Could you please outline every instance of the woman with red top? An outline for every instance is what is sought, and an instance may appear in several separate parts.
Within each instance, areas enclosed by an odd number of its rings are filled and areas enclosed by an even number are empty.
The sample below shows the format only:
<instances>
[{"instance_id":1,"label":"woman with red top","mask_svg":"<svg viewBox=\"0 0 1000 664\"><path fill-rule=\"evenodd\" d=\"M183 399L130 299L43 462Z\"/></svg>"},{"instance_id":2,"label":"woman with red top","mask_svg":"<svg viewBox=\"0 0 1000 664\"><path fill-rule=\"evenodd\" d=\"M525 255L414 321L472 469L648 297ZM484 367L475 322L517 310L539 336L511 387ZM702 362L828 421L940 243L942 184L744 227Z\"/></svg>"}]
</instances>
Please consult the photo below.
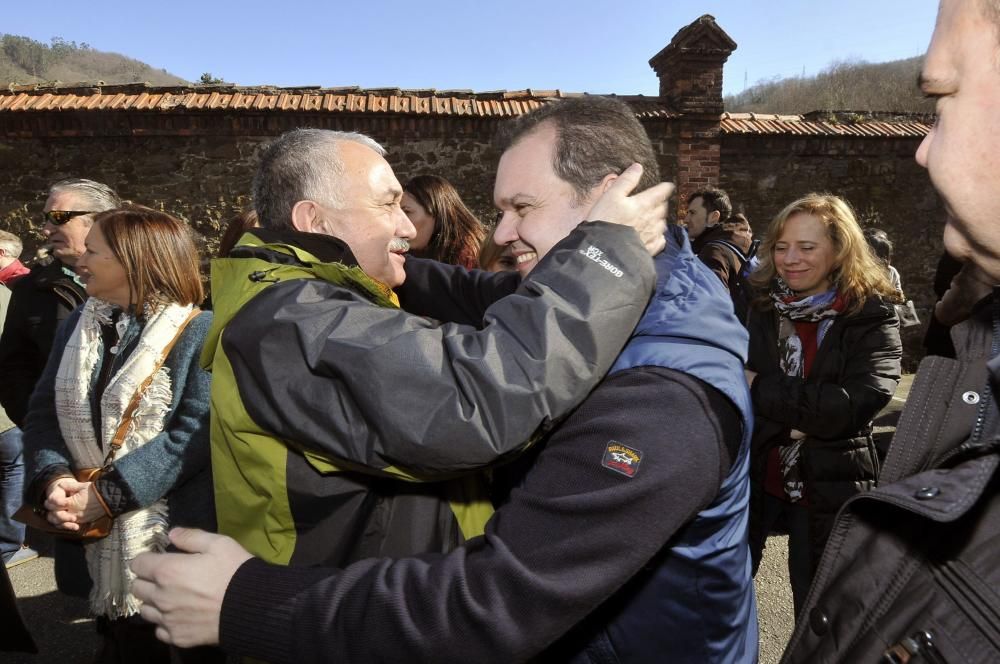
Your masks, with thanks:
<instances>
[{"instance_id":1,"label":"woman with red top","mask_svg":"<svg viewBox=\"0 0 1000 664\"><path fill-rule=\"evenodd\" d=\"M830 194L810 194L788 205L773 219L760 250L761 264L750 280L758 290L748 321L750 342L747 372L755 413L751 468L750 542L755 574L769 533L788 533L789 571L796 614L803 604L837 510L850 496L873 487L878 474L878 461L871 435L873 418L890 400L900 377L901 343L893 305L899 296L869 247L852 210L844 200Z\"/></svg>"},{"instance_id":2,"label":"woman with red top","mask_svg":"<svg viewBox=\"0 0 1000 664\"><path fill-rule=\"evenodd\" d=\"M487 231L473 213L466 207L458 193L448 180L435 175L422 175L410 179L404 186L401 207L416 229L418 234L410 241L410 253L416 256L471 269L479 267L478 257L481 245Z\"/></svg>"}]
</instances>

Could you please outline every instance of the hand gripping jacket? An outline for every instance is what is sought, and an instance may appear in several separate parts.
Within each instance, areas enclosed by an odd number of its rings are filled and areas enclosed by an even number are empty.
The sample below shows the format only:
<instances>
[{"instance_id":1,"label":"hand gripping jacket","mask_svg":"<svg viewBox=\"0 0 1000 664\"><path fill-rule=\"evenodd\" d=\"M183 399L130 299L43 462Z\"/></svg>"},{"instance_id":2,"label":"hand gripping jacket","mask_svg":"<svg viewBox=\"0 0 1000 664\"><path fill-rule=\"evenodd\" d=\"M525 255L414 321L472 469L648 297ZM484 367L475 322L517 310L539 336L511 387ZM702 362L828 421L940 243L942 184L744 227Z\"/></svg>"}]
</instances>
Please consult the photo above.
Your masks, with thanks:
<instances>
[{"instance_id":1,"label":"hand gripping jacket","mask_svg":"<svg viewBox=\"0 0 1000 664\"><path fill-rule=\"evenodd\" d=\"M349 249L335 238L307 233L260 230L245 235L230 258L213 261L212 278L216 317L201 359L212 372L212 464L220 532L231 535L257 557L279 564L342 566L370 555L399 557L427 551L446 551L480 532L491 511L476 470L516 452L580 402L605 373L641 315L653 286L653 265L630 229L592 222L563 240L514 294L491 307L484 329L435 322L398 311L393 293L358 269ZM623 267L618 275L586 256L592 245L615 247L604 255L609 264Z\"/></svg>"}]
</instances>

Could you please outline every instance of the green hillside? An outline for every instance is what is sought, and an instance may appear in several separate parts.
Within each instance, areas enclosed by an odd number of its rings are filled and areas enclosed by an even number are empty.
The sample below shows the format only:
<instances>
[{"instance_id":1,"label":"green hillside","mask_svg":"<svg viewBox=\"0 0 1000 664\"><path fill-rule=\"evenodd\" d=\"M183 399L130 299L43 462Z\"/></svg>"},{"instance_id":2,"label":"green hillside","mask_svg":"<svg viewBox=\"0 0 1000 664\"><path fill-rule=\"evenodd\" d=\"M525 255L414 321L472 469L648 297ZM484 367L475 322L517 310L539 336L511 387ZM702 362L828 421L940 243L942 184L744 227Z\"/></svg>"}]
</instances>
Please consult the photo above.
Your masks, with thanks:
<instances>
[{"instance_id":1,"label":"green hillside","mask_svg":"<svg viewBox=\"0 0 1000 664\"><path fill-rule=\"evenodd\" d=\"M187 85L187 81L162 69L157 69L137 60L119 54L95 50L85 43L79 44L56 37L47 45L26 37L7 34L1 34L0 39L0 81L5 87L10 84L55 83L65 84L102 81L111 84L146 82L155 85Z\"/></svg>"},{"instance_id":2,"label":"green hillside","mask_svg":"<svg viewBox=\"0 0 1000 664\"><path fill-rule=\"evenodd\" d=\"M924 97L915 84L924 59L919 56L907 59L875 64L864 62L837 62L815 77L797 77L761 82L738 94L726 97L724 102L726 111L791 114L799 114L817 110L883 111L890 112L933 113L934 101Z\"/></svg>"}]
</instances>

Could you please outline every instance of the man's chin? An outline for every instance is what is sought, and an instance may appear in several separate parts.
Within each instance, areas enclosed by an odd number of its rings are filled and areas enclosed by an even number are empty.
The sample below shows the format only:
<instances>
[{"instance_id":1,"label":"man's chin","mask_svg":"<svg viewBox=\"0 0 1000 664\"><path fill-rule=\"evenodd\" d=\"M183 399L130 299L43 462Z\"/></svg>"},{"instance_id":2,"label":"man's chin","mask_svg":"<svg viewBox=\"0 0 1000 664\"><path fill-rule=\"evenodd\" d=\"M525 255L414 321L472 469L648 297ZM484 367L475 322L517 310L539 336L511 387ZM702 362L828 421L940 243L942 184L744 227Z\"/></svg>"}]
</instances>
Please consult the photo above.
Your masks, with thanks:
<instances>
[{"instance_id":1,"label":"man's chin","mask_svg":"<svg viewBox=\"0 0 1000 664\"><path fill-rule=\"evenodd\" d=\"M50 254L62 262L68 265L74 265L79 255L75 252L59 245L56 245L51 248Z\"/></svg>"},{"instance_id":2,"label":"man's chin","mask_svg":"<svg viewBox=\"0 0 1000 664\"><path fill-rule=\"evenodd\" d=\"M942 239L944 247L947 253L958 260L965 262L973 260L970 244L969 243L960 229L960 223L954 216L949 215L946 220Z\"/></svg>"}]
</instances>

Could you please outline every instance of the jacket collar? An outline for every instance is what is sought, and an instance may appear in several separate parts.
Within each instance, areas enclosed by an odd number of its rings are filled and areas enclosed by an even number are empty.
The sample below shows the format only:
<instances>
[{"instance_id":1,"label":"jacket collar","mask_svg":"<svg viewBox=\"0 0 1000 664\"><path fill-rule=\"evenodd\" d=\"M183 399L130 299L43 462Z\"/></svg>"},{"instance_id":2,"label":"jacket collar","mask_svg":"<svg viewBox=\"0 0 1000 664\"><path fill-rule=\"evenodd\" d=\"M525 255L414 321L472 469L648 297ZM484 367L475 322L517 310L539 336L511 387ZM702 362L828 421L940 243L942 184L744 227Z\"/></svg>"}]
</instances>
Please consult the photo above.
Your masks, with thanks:
<instances>
[{"instance_id":1,"label":"jacket collar","mask_svg":"<svg viewBox=\"0 0 1000 664\"><path fill-rule=\"evenodd\" d=\"M338 238L324 234L303 232L292 229L276 229L255 228L250 232L265 244L285 244L300 248L325 263L340 263L350 266L357 266L357 261L348 245Z\"/></svg>"}]
</instances>

